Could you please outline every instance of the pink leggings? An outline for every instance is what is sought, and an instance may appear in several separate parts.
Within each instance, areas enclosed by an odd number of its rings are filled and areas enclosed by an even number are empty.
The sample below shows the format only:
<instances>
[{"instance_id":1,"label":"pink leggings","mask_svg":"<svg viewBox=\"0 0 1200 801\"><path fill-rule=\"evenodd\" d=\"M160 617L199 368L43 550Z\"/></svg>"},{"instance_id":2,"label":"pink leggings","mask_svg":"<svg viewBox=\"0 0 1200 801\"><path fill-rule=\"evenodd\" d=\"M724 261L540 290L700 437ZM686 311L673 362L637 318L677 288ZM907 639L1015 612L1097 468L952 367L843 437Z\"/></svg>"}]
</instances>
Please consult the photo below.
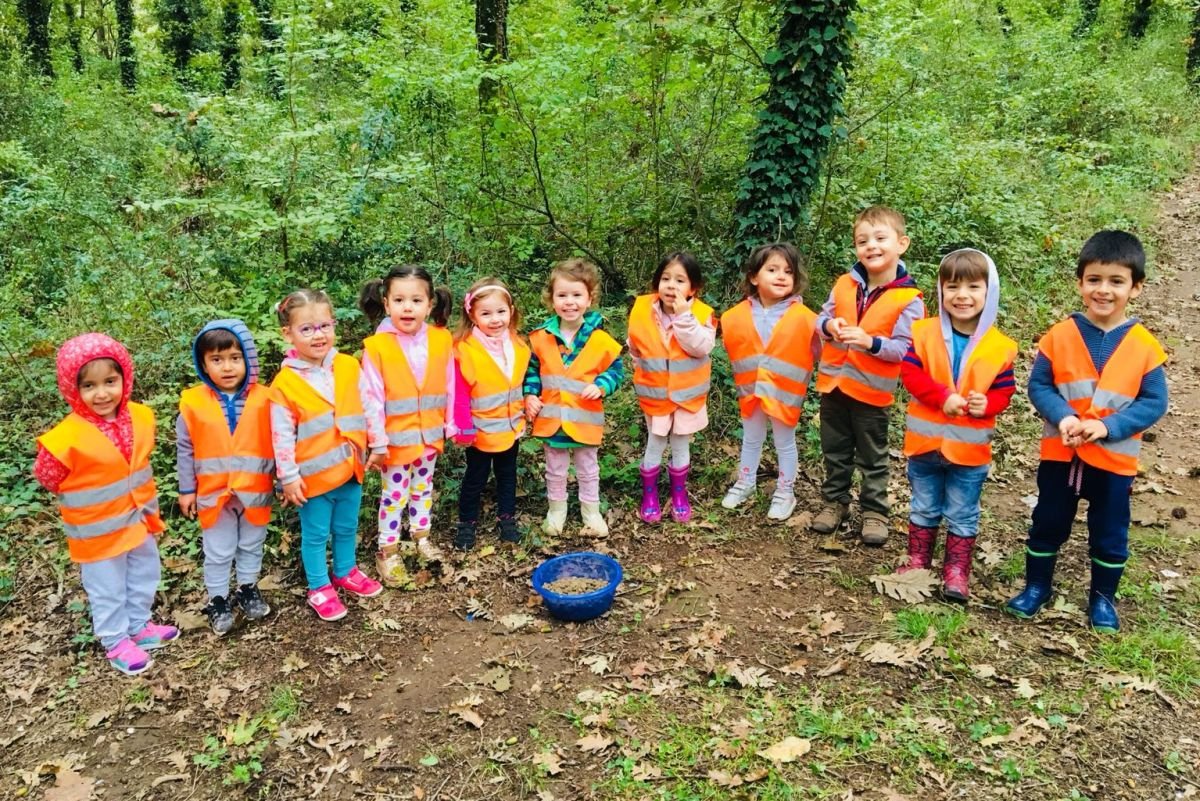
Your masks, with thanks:
<instances>
[{"instance_id":1,"label":"pink leggings","mask_svg":"<svg viewBox=\"0 0 1200 801\"><path fill-rule=\"evenodd\" d=\"M574 462L579 491L579 501L587 503L599 503L599 476L598 447L553 448L547 445L543 447L545 455L547 496L549 501L565 501L567 497L567 485L568 471L574 454Z\"/></svg>"}]
</instances>

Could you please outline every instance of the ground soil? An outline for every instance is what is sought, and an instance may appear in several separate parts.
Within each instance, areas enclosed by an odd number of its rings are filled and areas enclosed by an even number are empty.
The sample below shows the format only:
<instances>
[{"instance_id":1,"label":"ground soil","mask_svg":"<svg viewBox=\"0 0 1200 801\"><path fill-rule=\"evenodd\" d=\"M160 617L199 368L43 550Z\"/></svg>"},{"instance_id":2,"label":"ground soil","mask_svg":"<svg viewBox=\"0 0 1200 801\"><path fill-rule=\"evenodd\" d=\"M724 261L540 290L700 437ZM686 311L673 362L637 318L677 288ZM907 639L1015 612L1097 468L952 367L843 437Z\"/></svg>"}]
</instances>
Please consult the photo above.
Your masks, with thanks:
<instances>
[{"instance_id":1,"label":"ground soil","mask_svg":"<svg viewBox=\"0 0 1200 801\"><path fill-rule=\"evenodd\" d=\"M608 797L615 761L645 757L645 744L670 742L670 721L694 719L722 665L755 666L774 678L773 698L833 699L851 709L924 709L929 716L953 714L926 699L949 697L984 706L1014 697L1026 679L1045 692L1077 690L1084 706L1067 735L1023 755L1041 762L1017 779L996 768L946 779L935 769L901 776L895 763L862 755L825 774L818 788L844 798L887 798L893 784L908 788L890 798L1068 798L1071 787L1093 799L1169 799L1196 793L1200 729L1193 695L1134 683L1114 691L1097 690L1097 641L1083 626L1085 546L1078 535L1064 554L1060 583L1068 606L1031 624L1001 616L998 605L1019 586L998 569L1005 555L1019 552L1033 485L1034 445L1009 438L1005 460L985 498L988 545L977 564L967 626L972 670L955 670L922 659L908 668L862 659L863 645L894 631L899 602L881 596L865 577L890 571L903 554L903 484L897 479L895 533L884 550L863 548L845 531L832 551L805 529L818 497L812 481L801 487L801 506L788 525L767 525L764 497L751 509L727 514L708 498L690 526L646 527L636 521L631 498L613 498L612 535L603 542L567 539L550 550L598 549L618 557L627 572L612 613L588 624L562 624L546 615L528 581L541 553L514 553L481 536L482 548L421 590L353 602L343 622L321 624L304 605L300 572L291 564L274 566L264 586L275 611L269 619L215 640L196 613L202 601L195 592L167 592L162 613L186 629L146 676L127 680L106 667L96 645L76 645L82 596L73 570L55 584L51 558L32 552L19 577L20 594L3 612L0 669L5 688L0 797L66 798L450 798ZM1186 580L1200 574L1195 538L1200 518L1200 346L1200 177L1197 173L1162 198L1158 260L1137 310L1170 350L1171 410L1145 447L1145 470L1133 498L1134 521L1158 534L1158 547L1139 557L1144 572ZM594 751L573 743L593 727L576 716L584 690L641 694L654 699L656 717L640 717L628 708L594 728L617 743ZM736 684L729 699L708 710L714 731L732 725L750 704ZM1125 620L1144 619L1154 603L1172 609L1169 591L1159 598L1123 600ZM965 755L981 752L980 739L960 731L946 734L948 749ZM248 785L228 780L235 762L260 762ZM753 793L751 786L724 789L714 778L710 798ZM533 764L554 743L558 770ZM1193 649L1196 624L1175 613ZM650 778L645 796L668 792ZM799 789L819 774L796 774Z\"/></svg>"}]
</instances>

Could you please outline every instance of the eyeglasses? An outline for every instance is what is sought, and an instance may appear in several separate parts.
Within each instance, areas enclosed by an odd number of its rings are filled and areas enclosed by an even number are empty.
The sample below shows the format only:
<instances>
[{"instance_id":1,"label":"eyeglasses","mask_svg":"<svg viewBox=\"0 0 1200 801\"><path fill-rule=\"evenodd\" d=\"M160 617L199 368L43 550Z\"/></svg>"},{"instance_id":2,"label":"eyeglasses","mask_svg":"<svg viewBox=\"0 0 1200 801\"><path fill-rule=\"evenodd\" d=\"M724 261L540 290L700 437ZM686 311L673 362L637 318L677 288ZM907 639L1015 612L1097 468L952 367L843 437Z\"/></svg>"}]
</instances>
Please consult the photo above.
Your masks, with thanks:
<instances>
[{"instance_id":1,"label":"eyeglasses","mask_svg":"<svg viewBox=\"0 0 1200 801\"><path fill-rule=\"evenodd\" d=\"M306 324L299 326L294 329L299 336L305 339L310 339L318 332L328 336L335 330L336 325L336 321L328 321L317 324Z\"/></svg>"}]
</instances>

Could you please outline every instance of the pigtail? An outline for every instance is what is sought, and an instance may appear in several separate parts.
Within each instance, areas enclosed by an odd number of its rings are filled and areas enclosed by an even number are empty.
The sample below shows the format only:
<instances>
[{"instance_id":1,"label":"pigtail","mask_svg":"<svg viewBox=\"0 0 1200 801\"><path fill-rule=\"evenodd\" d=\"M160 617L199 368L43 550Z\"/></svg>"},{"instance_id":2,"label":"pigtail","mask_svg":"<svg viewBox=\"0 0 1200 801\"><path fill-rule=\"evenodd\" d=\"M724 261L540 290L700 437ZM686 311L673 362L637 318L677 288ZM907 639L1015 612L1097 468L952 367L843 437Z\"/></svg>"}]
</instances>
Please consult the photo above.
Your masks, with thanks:
<instances>
[{"instance_id":1,"label":"pigtail","mask_svg":"<svg viewBox=\"0 0 1200 801\"><path fill-rule=\"evenodd\" d=\"M430 317L435 325L441 327L445 327L448 321L453 304L453 296L449 289L445 287L436 287L433 291Z\"/></svg>"},{"instance_id":2,"label":"pigtail","mask_svg":"<svg viewBox=\"0 0 1200 801\"><path fill-rule=\"evenodd\" d=\"M360 309L368 319L374 328L385 316L383 297L386 287L386 279L374 278L364 283L359 293L358 305Z\"/></svg>"}]
</instances>

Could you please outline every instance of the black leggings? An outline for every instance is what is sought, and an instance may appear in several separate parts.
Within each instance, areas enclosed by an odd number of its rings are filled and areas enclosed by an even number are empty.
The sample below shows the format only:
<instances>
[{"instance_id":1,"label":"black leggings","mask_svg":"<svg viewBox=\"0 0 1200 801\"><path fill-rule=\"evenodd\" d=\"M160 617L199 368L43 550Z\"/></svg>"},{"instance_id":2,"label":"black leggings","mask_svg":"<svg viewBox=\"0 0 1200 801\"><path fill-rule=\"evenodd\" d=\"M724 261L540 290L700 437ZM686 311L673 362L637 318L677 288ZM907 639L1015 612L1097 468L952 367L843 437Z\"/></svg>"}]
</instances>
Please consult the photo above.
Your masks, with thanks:
<instances>
[{"instance_id":1,"label":"black leggings","mask_svg":"<svg viewBox=\"0 0 1200 801\"><path fill-rule=\"evenodd\" d=\"M477 523L479 517L481 496L490 472L495 471L498 515L500 519L515 517L518 443L514 443L509 449L501 452L484 452L472 446L466 449L466 468L459 492L459 522Z\"/></svg>"}]
</instances>

